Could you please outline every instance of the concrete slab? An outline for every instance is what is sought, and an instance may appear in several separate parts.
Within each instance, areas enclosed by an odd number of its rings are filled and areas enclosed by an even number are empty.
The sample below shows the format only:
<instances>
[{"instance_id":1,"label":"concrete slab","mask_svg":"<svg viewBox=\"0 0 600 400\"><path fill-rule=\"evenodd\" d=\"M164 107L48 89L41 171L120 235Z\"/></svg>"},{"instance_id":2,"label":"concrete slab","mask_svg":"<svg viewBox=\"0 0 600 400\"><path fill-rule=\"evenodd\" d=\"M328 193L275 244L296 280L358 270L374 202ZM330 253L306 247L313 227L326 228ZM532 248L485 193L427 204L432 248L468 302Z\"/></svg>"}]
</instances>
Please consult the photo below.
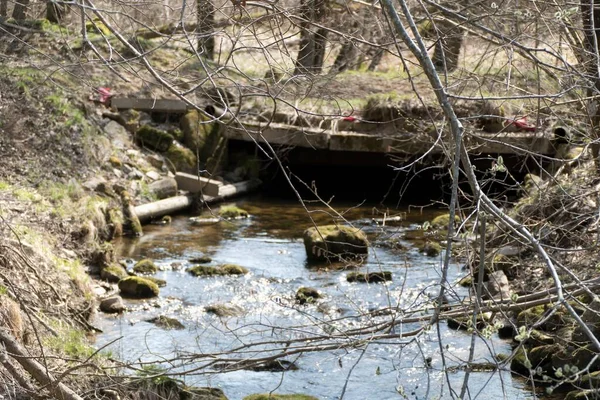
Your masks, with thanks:
<instances>
[{"instance_id":1,"label":"concrete slab","mask_svg":"<svg viewBox=\"0 0 600 400\"><path fill-rule=\"evenodd\" d=\"M187 104L180 100L170 99L145 99L135 98L117 97L111 99L111 106L117 108L118 110L133 109L140 111L153 112L184 113L188 110Z\"/></svg>"},{"instance_id":2,"label":"concrete slab","mask_svg":"<svg viewBox=\"0 0 600 400\"><path fill-rule=\"evenodd\" d=\"M201 191L203 195L213 196L218 196L220 188L223 184L223 183L219 181L181 172L178 172L175 177L177 184L179 190L183 190L187 191L191 193L197 193Z\"/></svg>"},{"instance_id":3,"label":"concrete slab","mask_svg":"<svg viewBox=\"0 0 600 400\"><path fill-rule=\"evenodd\" d=\"M230 126L225 132L225 136L229 139L246 141L267 142L271 144L303 147L319 149L327 149L329 146L329 132L322 129L305 128L289 125L274 123L269 124L261 123L244 123L243 127L239 127Z\"/></svg>"}]
</instances>

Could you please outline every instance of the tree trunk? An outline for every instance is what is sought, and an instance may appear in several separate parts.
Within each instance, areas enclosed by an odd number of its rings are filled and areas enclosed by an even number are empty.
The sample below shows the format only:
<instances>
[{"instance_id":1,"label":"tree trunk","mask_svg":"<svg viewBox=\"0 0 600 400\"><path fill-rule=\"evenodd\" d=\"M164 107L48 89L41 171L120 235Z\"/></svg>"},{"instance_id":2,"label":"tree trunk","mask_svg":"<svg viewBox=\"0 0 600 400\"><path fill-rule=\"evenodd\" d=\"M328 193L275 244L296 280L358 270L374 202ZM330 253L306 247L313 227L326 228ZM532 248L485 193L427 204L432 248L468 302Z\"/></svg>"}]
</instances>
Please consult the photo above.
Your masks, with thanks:
<instances>
[{"instance_id":1,"label":"tree trunk","mask_svg":"<svg viewBox=\"0 0 600 400\"><path fill-rule=\"evenodd\" d=\"M334 62L333 69L338 72L341 72L351 68L357 61L358 50L354 44L351 40L344 41L344 43Z\"/></svg>"},{"instance_id":2,"label":"tree trunk","mask_svg":"<svg viewBox=\"0 0 600 400\"><path fill-rule=\"evenodd\" d=\"M300 47L296 62L295 70L293 75L298 75L309 72L312 66L313 57L314 51L314 35L308 28L304 28L301 30Z\"/></svg>"},{"instance_id":3,"label":"tree trunk","mask_svg":"<svg viewBox=\"0 0 600 400\"><path fill-rule=\"evenodd\" d=\"M462 29L459 28L449 23L439 21L435 23L438 35L438 39L436 42L432 59L434 65L437 71L439 72L452 73L458 66L459 57L464 35Z\"/></svg>"},{"instance_id":4,"label":"tree trunk","mask_svg":"<svg viewBox=\"0 0 600 400\"><path fill-rule=\"evenodd\" d=\"M580 7L585 38L585 53L589 58L586 63L587 67L585 73L592 82L593 86L588 89L588 97L591 99L588 104L588 112L591 123L591 139L592 137L591 149L597 171L600 175L600 105L595 97L600 91L600 72L598 69L598 64L600 56L598 46L600 38L600 11L598 8L600 5L600 0L593 0L593 2L589 1L581 1Z\"/></svg>"},{"instance_id":5,"label":"tree trunk","mask_svg":"<svg viewBox=\"0 0 600 400\"><path fill-rule=\"evenodd\" d=\"M65 4L60 4L52 0L46 2L46 18L49 22L57 24L61 24L64 20L69 14L70 10L69 6Z\"/></svg>"},{"instance_id":6,"label":"tree trunk","mask_svg":"<svg viewBox=\"0 0 600 400\"><path fill-rule=\"evenodd\" d=\"M15 20L24 20L26 17L26 13L30 0L19 0L15 2L15 3L13 11L12 16Z\"/></svg>"},{"instance_id":7,"label":"tree trunk","mask_svg":"<svg viewBox=\"0 0 600 400\"><path fill-rule=\"evenodd\" d=\"M0 0L0 17L5 18L8 16L8 0Z\"/></svg>"},{"instance_id":8,"label":"tree trunk","mask_svg":"<svg viewBox=\"0 0 600 400\"><path fill-rule=\"evenodd\" d=\"M311 22L317 22L322 19L325 13L325 0L302 0L301 14L304 21L300 25L301 30L300 47L296 62L294 75L320 73L321 71L325 52L327 33L325 29L318 29L315 34L311 29Z\"/></svg>"},{"instance_id":9,"label":"tree trunk","mask_svg":"<svg viewBox=\"0 0 600 400\"><path fill-rule=\"evenodd\" d=\"M378 48L373 56L367 70L371 72L375 70L381 61L383 57L384 53L384 49L382 48Z\"/></svg>"},{"instance_id":10,"label":"tree trunk","mask_svg":"<svg viewBox=\"0 0 600 400\"><path fill-rule=\"evenodd\" d=\"M322 71L324 60L327 42L327 36L328 32L325 28L321 28L317 30L314 39L314 55L312 69L314 74L320 74Z\"/></svg>"},{"instance_id":11,"label":"tree trunk","mask_svg":"<svg viewBox=\"0 0 600 400\"><path fill-rule=\"evenodd\" d=\"M214 7L211 0L197 0L198 38L198 51L208 59L211 60L214 58L214 51L215 43L214 34L215 16Z\"/></svg>"}]
</instances>

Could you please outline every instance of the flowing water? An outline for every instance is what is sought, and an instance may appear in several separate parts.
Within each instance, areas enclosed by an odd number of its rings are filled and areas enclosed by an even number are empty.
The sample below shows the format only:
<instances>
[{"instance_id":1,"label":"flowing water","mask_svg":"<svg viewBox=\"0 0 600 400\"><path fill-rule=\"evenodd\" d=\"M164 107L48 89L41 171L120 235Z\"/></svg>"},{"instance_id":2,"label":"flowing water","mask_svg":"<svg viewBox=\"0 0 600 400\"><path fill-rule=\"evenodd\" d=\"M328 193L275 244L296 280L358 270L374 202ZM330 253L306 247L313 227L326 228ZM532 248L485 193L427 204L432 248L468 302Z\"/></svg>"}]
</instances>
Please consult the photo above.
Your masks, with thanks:
<instances>
[{"instance_id":1,"label":"flowing water","mask_svg":"<svg viewBox=\"0 0 600 400\"><path fill-rule=\"evenodd\" d=\"M449 330L444 322L417 336L399 335L419 328L423 323L397 324L392 328L373 334L362 332L361 342L345 347L354 337L339 335L352 329L356 331L390 320L390 313L372 311L393 308L406 311L424 307L439 290L441 257L425 257L408 237L423 237L419 225L433 216L408 209L404 221L383 227L373 223L374 208L364 206L347 208L335 206L344 218L365 231L372 242L394 239L395 247L374 245L363 265L337 265L320 268L307 263L301 233L314 222L318 224L341 222L341 217L323 205L304 208L293 202L250 199L236 203L251 213L251 219L204 226L191 226L186 217L176 217L169 226L147 226L143 237L116 243L121 257L133 260L150 257L163 269L156 277L168 281L157 300L126 302L134 310L118 317L102 316L99 325L105 332L98 337L97 347L106 345L121 358L132 362L155 361L175 372L186 372L185 382L191 385L221 387L230 400L238 400L250 394L268 392L309 394L321 399L417 399L450 398L449 387L459 393L465 374L461 366L468 359L471 335L465 331ZM471 373L467 398L494 399L529 399L533 395L508 372L491 371ZM218 365L210 365L216 353L225 352L234 348L240 349L235 355L217 354L221 358L259 357L287 351L286 360L295 363L299 369L282 372L239 370L224 373ZM201 255L210 255L213 264L230 263L242 265L251 271L247 276L196 278L184 271L192 265L188 260ZM488 341L476 340L474 362L493 362L494 354L510 352L510 344L494 336ZM390 270L394 280L384 284L347 283L346 275L353 267L361 271ZM295 293L302 285L318 289L325 297L313 303L304 305L296 304ZM156 315L175 317L185 325L184 330L165 330L145 321ZM205 311L205 305L226 304L244 309L242 315L220 318ZM451 264L449 280L454 283L464 273L458 264ZM466 296L466 290L453 285L453 299Z\"/></svg>"}]
</instances>

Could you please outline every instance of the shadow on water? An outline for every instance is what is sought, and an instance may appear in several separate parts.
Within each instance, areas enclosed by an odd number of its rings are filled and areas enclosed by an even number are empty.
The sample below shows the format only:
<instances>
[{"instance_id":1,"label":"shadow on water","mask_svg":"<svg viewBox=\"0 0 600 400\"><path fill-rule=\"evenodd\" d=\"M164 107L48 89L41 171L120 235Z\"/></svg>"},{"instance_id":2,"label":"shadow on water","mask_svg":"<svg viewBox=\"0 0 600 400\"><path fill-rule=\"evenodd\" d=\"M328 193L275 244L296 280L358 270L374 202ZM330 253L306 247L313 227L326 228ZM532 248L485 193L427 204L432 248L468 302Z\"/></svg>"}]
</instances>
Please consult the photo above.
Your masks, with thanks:
<instances>
[{"instance_id":1,"label":"shadow on water","mask_svg":"<svg viewBox=\"0 0 600 400\"><path fill-rule=\"evenodd\" d=\"M381 216L372 207L335 204L336 212L321 205L308 204L308 212L295 201L254 198L239 201L237 205L249 211L252 216L247 220L220 223L208 226L191 226L186 217L176 217L170 226L147 226L143 237L134 240L122 239L117 246L120 256L136 260L150 256L163 270L155 276L168 282L157 301L128 301L131 311L120 317L103 316L99 323L105 333L99 336L97 345L101 346L123 336L109 347L126 360L160 361L170 357L184 358L192 354L200 358L177 367L176 371L188 371L202 365L200 355L224 351L251 343L282 341L334 334L352 329L361 329L390 320L388 315L371 311L391 308L404 312L426 306L439 290L440 257L425 257L409 237L418 236L419 225L435 216L430 212L404 210L404 220L386 227L372 223L372 218ZM411 399L448 398L448 379L454 390L459 390L464 374L461 368L453 368L446 379L440 348L444 349L446 366L461 366L468 358L471 335L465 332L449 330L444 322L415 337L395 337L364 342L360 345L324 351L294 353L285 359L298 365L298 370L283 373L241 370L224 373L206 367L185 377L187 384L220 387L230 399L240 399L249 394L276 390L280 393L306 393L321 399L338 399L345 387L344 400L407 398ZM367 234L372 244L368 258L360 265L352 263L317 268L307 265L302 232L311 225L345 221L352 222ZM472 398L493 398L524 399L532 397L507 371L473 373L469 387ZM249 275L238 277L194 278L184 270L192 265L189 259L204 254L211 256L213 264L234 263L249 268ZM511 351L508 343L494 337L488 341L476 340L475 362L493 362L495 354ZM391 271L393 280L384 284L349 283L345 276L351 267L363 271ZM186 326L185 330L163 330L145 321L160 314L177 318ZM304 286L313 287L323 294L323 299L302 306L295 301L296 290ZM243 310L241 314L220 318L206 311L205 306L224 304ZM463 275L460 265L452 263L449 273L454 298L464 298L468 293L454 283ZM422 323L405 323L384 332L397 334L419 328ZM380 245L382 237L395 239L396 247ZM262 354L248 349L246 356L255 357Z\"/></svg>"}]
</instances>

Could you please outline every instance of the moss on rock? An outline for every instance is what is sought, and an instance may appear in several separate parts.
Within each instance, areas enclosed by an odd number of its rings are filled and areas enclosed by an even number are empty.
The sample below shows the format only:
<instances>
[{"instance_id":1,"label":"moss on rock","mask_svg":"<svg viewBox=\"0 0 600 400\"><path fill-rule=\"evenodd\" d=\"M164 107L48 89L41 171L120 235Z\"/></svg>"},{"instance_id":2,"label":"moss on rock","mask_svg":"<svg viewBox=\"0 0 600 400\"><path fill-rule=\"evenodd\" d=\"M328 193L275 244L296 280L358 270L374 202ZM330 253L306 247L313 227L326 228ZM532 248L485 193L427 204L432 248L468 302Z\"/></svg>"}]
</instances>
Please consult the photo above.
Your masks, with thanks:
<instances>
[{"instance_id":1,"label":"moss on rock","mask_svg":"<svg viewBox=\"0 0 600 400\"><path fill-rule=\"evenodd\" d=\"M133 267L133 271L138 274L153 274L157 272L158 270L157 266L155 264L152 260L148 259L142 259L137 262Z\"/></svg>"},{"instance_id":2,"label":"moss on rock","mask_svg":"<svg viewBox=\"0 0 600 400\"><path fill-rule=\"evenodd\" d=\"M117 283L122 279L127 277L128 275L125 269L121 265L113 263L103 268L100 273L101 279L105 280L112 283Z\"/></svg>"},{"instance_id":3,"label":"moss on rock","mask_svg":"<svg viewBox=\"0 0 600 400\"><path fill-rule=\"evenodd\" d=\"M234 205L227 205L229 206L224 206L219 209L219 217L226 219L236 219L247 218L250 214L245 210L240 208Z\"/></svg>"},{"instance_id":4,"label":"moss on rock","mask_svg":"<svg viewBox=\"0 0 600 400\"><path fill-rule=\"evenodd\" d=\"M155 151L164 152L168 151L172 144L174 139L171 135L164 131L149 125L143 125L136 131L136 139L139 144L150 149Z\"/></svg>"},{"instance_id":5,"label":"moss on rock","mask_svg":"<svg viewBox=\"0 0 600 400\"><path fill-rule=\"evenodd\" d=\"M173 142L168 149L164 155L173 165L176 170L182 172L186 172L191 173L195 172L197 168L197 164L196 155L193 151L187 148L182 146L178 142Z\"/></svg>"},{"instance_id":6,"label":"moss on rock","mask_svg":"<svg viewBox=\"0 0 600 400\"><path fill-rule=\"evenodd\" d=\"M230 317L242 315L244 313L244 309L239 306L234 305L220 304L214 304L205 307L205 312L213 314L219 317Z\"/></svg>"},{"instance_id":7,"label":"moss on rock","mask_svg":"<svg viewBox=\"0 0 600 400\"><path fill-rule=\"evenodd\" d=\"M345 257L354 257L368 253L368 243L366 235L360 230L355 228L339 225L324 225L326 226L312 227L304 231L303 237L306 252L309 260L318 261L328 261L333 258L335 260Z\"/></svg>"},{"instance_id":8,"label":"moss on rock","mask_svg":"<svg viewBox=\"0 0 600 400\"><path fill-rule=\"evenodd\" d=\"M348 282L371 283L376 283L388 281L392 281L392 273L389 271L382 271L380 272L369 272L371 273L352 272L347 274L346 278Z\"/></svg>"},{"instance_id":9,"label":"moss on rock","mask_svg":"<svg viewBox=\"0 0 600 400\"><path fill-rule=\"evenodd\" d=\"M442 247L439 243L435 242L428 241L421 247L420 251L429 257L435 257L439 256L442 251Z\"/></svg>"},{"instance_id":10,"label":"moss on rock","mask_svg":"<svg viewBox=\"0 0 600 400\"><path fill-rule=\"evenodd\" d=\"M217 173L221 167L226 163L226 158L227 140L222 136L219 123L215 122L211 122L210 118L194 110L189 112L181 119L180 126L183 133L183 142L186 147L198 154L198 159L201 169L205 169L212 173Z\"/></svg>"},{"instance_id":11,"label":"moss on rock","mask_svg":"<svg viewBox=\"0 0 600 400\"><path fill-rule=\"evenodd\" d=\"M159 289L157 285L149 280L145 278L134 276L121 279L123 280L119 281L118 286L121 292L124 297L137 298L148 298L155 297L159 295Z\"/></svg>"},{"instance_id":12,"label":"moss on rock","mask_svg":"<svg viewBox=\"0 0 600 400\"><path fill-rule=\"evenodd\" d=\"M162 287L166 286L167 284L166 280L161 279L153 277L147 276L145 276L144 279L146 279L156 284L157 286Z\"/></svg>"},{"instance_id":13,"label":"moss on rock","mask_svg":"<svg viewBox=\"0 0 600 400\"><path fill-rule=\"evenodd\" d=\"M186 328L180 321L175 318L169 317L162 315L149 319L148 322L152 323L161 328L169 330L172 329L181 330Z\"/></svg>"},{"instance_id":14,"label":"moss on rock","mask_svg":"<svg viewBox=\"0 0 600 400\"><path fill-rule=\"evenodd\" d=\"M212 276L235 275L242 275L248 273L247 269L241 266L234 264L222 264L224 265L212 266L204 266L200 265L192 267L187 270L190 273L195 276Z\"/></svg>"},{"instance_id":15,"label":"moss on rock","mask_svg":"<svg viewBox=\"0 0 600 400\"><path fill-rule=\"evenodd\" d=\"M470 287L473 283L473 277L470 275L472 274L469 274L465 276L458 281L459 286L464 287Z\"/></svg>"},{"instance_id":16,"label":"moss on rock","mask_svg":"<svg viewBox=\"0 0 600 400\"><path fill-rule=\"evenodd\" d=\"M438 229L447 229L448 226L450 221L450 215L448 214L443 214L436 217L432 220L430 224L433 228ZM460 223L460 218L456 214L454 219L456 224Z\"/></svg>"},{"instance_id":17,"label":"moss on rock","mask_svg":"<svg viewBox=\"0 0 600 400\"><path fill-rule=\"evenodd\" d=\"M314 288L308 287L300 287L296 293L295 299L299 304L314 303L315 300L322 298L322 296L318 290Z\"/></svg>"},{"instance_id":18,"label":"moss on rock","mask_svg":"<svg viewBox=\"0 0 600 400\"><path fill-rule=\"evenodd\" d=\"M203 255L198 257L192 258L188 261L195 264L206 264L212 262L212 258L206 255Z\"/></svg>"}]
</instances>

